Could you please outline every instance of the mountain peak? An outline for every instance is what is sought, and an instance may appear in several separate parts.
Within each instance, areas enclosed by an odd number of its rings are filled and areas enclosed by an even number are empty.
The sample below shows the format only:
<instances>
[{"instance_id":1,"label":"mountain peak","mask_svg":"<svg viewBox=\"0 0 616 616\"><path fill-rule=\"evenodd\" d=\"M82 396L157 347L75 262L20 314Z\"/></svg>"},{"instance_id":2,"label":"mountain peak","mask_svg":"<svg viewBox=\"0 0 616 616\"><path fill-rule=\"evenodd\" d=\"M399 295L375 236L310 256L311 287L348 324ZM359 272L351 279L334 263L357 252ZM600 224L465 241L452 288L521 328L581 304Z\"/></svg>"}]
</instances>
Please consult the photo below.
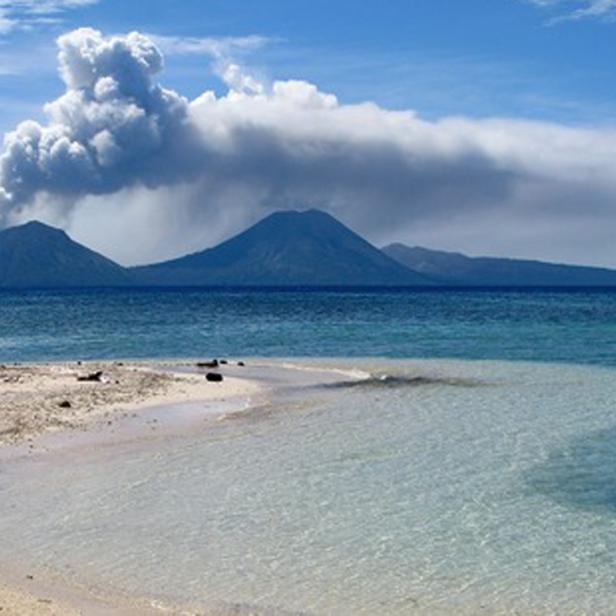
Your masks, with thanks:
<instances>
[{"instance_id":1,"label":"mountain peak","mask_svg":"<svg viewBox=\"0 0 616 616\"><path fill-rule=\"evenodd\" d=\"M286 210L274 212L257 223L255 227L262 225L267 226L279 226L288 229L305 229L330 226L344 227L344 225L334 217L326 212L318 209L309 209L305 210Z\"/></svg>"},{"instance_id":2,"label":"mountain peak","mask_svg":"<svg viewBox=\"0 0 616 616\"><path fill-rule=\"evenodd\" d=\"M277 211L271 214L263 220L274 219L284 219L311 220L332 221L339 222L330 214L322 210L314 208L303 210L285 210Z\"/></svg>"},{"instance_id":3,"label":"mountain peak","mask_svg":"<svg viewBox=\"0 0 616 616\"><path fill-rule=\"evenodd\" d=\"M55 230L59 230L58 228L47 224L35 219L35 220L28 221L20 225L12 228L20 228L24 229L29 228L35 228Z\"/></svg>"},{"instance_id":4,"label":"mountain peak","mask_svg":"<svg viewBox=\"0 0 616 616\"><path fill-rule=\"evenodd\" d=\"M300 210L295 209L291 210L279 210L272 213L263 220L265 220L268 218L283 218L287 217L291 218L298 217L321 217L334 218L324 211L316 208L308 208L310 209Z\"/></svg>"},{"instance_id":5,"label":"mountain peak","mask_svg":"<svg viewBox=\"0 0 616 616\"><path fill-rule=\"evenodd\" d=\"M302 211L289 210L272 213L248 229L214 248L163 263L138 269L137 273L149 284L200 285L297 286L406 286L431 284L430 280L410 270L387 256L328 213L315 209Z\"/></svg>"},{"instance_id":6,"label":"mountain peak","mask_svg":"<svg viewBox=\"0 0 616 616\"><path fill-rule=\"evenodd\" d=\"M102 256L72 240L65 231L35 220L0 231L0 287L18 288L31 287L68 287L121 286L129 284L130 278L123 268Z\"/></svg>"},{"instance_id":7,"label":"mountain peak","mask_svg":"<svg viewBox=\"0 0 616 616\"><path fill-rule=\"evenodd\" d=\"M44 287L114 287L138 284L169 286L422 286L440 284L461 286L616 286L616 271L598 268L574 266L525 260L467 256L459 253L393 244L380 251L331 215L318 209L290 210L272 213L245 231L213 248L164 263L127 270L72 240L65 231L35 220L0 232L0 288Z\"/></svg>"},{"instance_id":8,"label":"mountain peak","mask_svg":"<svg viewBox=\"0 0 616 616\"><path fill-rule=\"evenodd\" d=\"M19 234L25 233L64 235L68 240L68 236L64 230L49 225L37 220L32 220L17 226L8 228L2 231L2 233Z\"/></svg>"}]
</instances>

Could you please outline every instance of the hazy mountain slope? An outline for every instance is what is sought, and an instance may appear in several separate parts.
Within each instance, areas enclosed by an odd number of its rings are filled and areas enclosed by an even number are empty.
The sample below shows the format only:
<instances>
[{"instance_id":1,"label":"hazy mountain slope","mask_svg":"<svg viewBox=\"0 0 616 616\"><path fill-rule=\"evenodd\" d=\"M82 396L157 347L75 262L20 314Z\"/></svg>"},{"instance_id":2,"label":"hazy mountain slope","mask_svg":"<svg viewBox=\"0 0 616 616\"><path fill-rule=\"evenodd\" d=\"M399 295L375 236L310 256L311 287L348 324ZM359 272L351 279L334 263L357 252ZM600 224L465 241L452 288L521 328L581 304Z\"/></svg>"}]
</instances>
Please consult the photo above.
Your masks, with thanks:
<instances>
[{"instance_id":1,"label":"hazy mountain slope","mask_svg":"<svg viewBox=\"0 0 616 616\"><path fill-rule=\"evenodd\" d=\"M130 274L119 265L97 253L75 242L63 231L38 222L31 222L26 224L0 231L0 287L6 288L124 286L131 283Z\"/></svg>"},{"instance_id":2,"label":"hazy mountain slope","mask_svg":"<svg viewBox=\"0 0 616 616\"><path fill-rule=\"evenodd\" d=\"M419 247L409 247L402 244L393 244L383 248L383 252L400 263L419 272L431 277L445 284L465 286L616 286L616 271L608 269L548 263L538 261L483 257L472 258L462 254L427 249Z\"/></svg>"}]
</instances>

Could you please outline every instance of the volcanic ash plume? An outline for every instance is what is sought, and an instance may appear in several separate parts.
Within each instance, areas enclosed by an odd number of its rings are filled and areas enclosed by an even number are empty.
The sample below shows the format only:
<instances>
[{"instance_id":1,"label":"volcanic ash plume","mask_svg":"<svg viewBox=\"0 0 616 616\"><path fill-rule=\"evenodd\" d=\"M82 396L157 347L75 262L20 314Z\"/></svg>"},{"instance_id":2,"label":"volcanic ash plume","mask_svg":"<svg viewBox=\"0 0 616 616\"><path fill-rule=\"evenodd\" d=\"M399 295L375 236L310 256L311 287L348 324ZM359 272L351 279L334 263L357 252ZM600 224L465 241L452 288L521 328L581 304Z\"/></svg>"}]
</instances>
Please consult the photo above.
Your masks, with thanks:
<instances>
[{"instance_id":1,"label":"volcanic ash plume","mask_svg":"<svg viewBox=\"0 0 616 616\"><path fill-rule=\"evenodd\" d=\"M162 55L149 39L137 33L121 37L106 38L94 29L79 29L58 39L60 73L67 89L65 94L44 108L50 123L46 126L27 120L6 136L4 152L0 160L0 176L2 180L0 199L12 209L27 203L40 191L57 194L70 201L82 195L110 193L138 182L150 187L173 181L178 172L169 163L180 158L179 153L186 154L192 140L188 124L188 102L176 93L163 88L153 80L163 67ZM182 174L189 171L183 163Z\"/></svg>"}]
</instances>

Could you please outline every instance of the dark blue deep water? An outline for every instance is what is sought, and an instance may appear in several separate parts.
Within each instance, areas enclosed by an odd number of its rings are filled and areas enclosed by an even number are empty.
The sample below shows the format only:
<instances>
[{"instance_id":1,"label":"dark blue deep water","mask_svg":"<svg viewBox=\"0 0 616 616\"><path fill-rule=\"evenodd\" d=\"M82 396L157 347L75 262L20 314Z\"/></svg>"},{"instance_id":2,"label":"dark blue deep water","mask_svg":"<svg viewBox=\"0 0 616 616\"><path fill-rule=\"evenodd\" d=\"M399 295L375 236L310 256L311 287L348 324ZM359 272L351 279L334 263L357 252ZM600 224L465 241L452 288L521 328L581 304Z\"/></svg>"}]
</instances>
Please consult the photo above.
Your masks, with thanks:
<instances>
[{"instance_id":1,"label":"dark blue deep water","mask_svg":"<svg viewBox=\"0 0 616 616\"><path fill-rule=\"evenodd\" d=\"M195 357L200 356L272 356L442 358L528 360L616 365L616 290L341 290L170 290L142 289L138 290L0 291L0 358L2 362L63 359Z\"/></svg>"}]
</instances>

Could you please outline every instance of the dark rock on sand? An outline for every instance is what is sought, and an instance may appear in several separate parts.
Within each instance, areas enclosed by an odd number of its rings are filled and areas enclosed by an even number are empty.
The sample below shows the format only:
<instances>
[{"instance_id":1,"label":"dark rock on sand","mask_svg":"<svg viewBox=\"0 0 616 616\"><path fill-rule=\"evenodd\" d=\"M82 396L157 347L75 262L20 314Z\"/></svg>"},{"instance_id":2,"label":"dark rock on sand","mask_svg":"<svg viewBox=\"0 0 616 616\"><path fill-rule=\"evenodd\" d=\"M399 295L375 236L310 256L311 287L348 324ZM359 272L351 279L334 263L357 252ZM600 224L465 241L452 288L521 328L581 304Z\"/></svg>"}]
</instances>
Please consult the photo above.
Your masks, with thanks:
<instances>
[{"instance_id":1,"label":"dark rock on sand","mask_svg":"<svg viewBox=\"0 0 616 616\"><path fill-rule=\"evenodd\" d=\"M102 378L103 372L101 371L96 371L98 372L87 374L89 375L83 376L79 376L78 375L77 380L81 382L100 382Z\"/></svg>"},{"instance_id":2,"label":"dark rock on sand","mask_svg":"<svg viewBox=\"0 0 616 616\"><path fill-rule=\"evenodd\" d=\"M206 378L207 381L212 382L222 382L223 380L223 375L218 373L207 373Z\"/></svg>"},{"instance_id":3,"label":"dark rock on sand","mask_svg":"<svg viewBox=\"0 0 616 616\"><path fill-rule=\"evenodd\" d=\"M211 361L201 362L197 362L196 366L199 368L217 368L219 367L219 363L217 359L215 359Z\"/></svg>"},{"instance_id":4,"label":"dark rock on sand","mask_svg":"<svg viewBox=\"0 0 616 616\"><path fill-rule=\"evenodd\" d=\"M61 408L72 408L72 403L71 405L70 401L65 400L65 401L60 402L58 406Z\"/></svg>"}]
</instances>

